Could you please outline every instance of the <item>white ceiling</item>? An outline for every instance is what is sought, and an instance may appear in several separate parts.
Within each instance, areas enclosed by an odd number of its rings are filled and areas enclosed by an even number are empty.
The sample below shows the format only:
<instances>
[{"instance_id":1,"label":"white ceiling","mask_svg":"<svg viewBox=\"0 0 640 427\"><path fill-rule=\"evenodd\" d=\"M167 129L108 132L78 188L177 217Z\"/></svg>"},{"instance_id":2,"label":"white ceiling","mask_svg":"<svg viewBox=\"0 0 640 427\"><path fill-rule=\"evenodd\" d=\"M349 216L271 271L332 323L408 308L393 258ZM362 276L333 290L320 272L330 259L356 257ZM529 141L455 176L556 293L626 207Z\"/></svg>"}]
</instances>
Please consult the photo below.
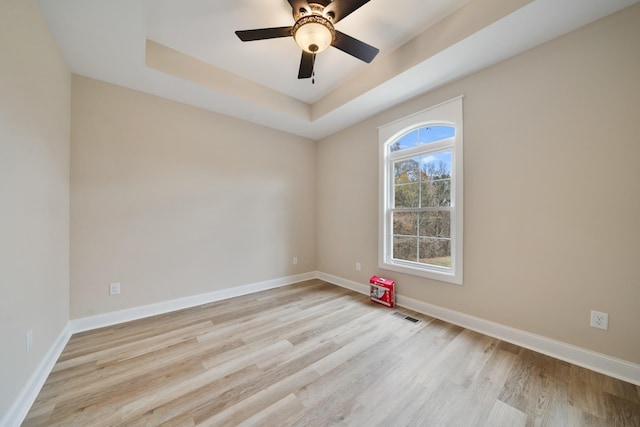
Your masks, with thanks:
<instances>
[{"instance_id":1,"label":"white ceiling","mask_svg":"<svg viewBox=\"0 0 640 427\"><path fill-rule=\"evenodd\" d=\"M372 0L337 24L336 29L379 48L381 52L371 64L366 64L334 48L320 53L316 61L316 81L296 79L301 52L291 37L242 43L233 32L239 30L292 25L291 7L286 0L38 0L39 5L72 72L89 77L225 114L313 139L320 139L407 99L514 55L639 1L635 0L453 0Z\"/></svg>"}]
</instances>

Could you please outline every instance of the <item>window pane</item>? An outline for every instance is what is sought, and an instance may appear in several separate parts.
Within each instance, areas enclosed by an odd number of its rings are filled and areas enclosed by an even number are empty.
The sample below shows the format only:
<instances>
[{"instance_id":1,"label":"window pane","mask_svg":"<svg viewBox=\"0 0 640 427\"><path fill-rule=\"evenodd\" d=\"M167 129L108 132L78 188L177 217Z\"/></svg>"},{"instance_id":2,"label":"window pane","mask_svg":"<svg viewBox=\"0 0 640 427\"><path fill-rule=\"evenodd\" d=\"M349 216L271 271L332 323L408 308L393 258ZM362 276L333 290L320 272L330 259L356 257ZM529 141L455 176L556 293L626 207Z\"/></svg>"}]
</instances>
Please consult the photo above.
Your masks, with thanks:
<instances>
[{"instance_id":1,"label":"window pane","mask_svg":"<svg viewBox=\"0 0 640 427\"><path fill-rule=\"evenodd\" d=\"M420 198L420 186L419 182L414 184L410 184L400 185L395 187L395 207L418 207Z\"/></svg>"},{"instance_id":2,"label":"window pane","mask_svg":"<svg viewBox=\"0 0 640 427\"><path fill-rule=\"evenodd\" d=\"M421 159L421 164L422 172L421 176L423 181L421 191L422 194L421 207L427 207L450 206L451 192L451 150L440 152L427 155Z\"/></svg>"},{"instance_id":3,"label":"window pane","mask_svg":"<svg viewBox=\"0 0 640 427\"><path fill-rule=\"evenodd\" d=\"M439 180L424 182L421 185L421 207L449 207L451 204L451 184L450 179L442 179L444 180Z\"/></svg>"},{"instance_id":4,"label":"window pane","mask_svg":"<svg viewBox=\"0 0 640 427\"><path fill-rule=\"evenodd\" d=\"M419 235L426 237L436 237L449 238L451 226L450 219L450 211L433 211L431 212L423 212L419 213Z\"/></svg>"},{"instance_id":5,"label":"window pane","mask_svg":"<svg viewBox=\"0 0 640 427\"><path fill-rule=\"evenodd\" d=\"M449 239L420 238L419 246L420 254L420 262L427 264L436 265L444 267L451 267L451 243Z\"/></svg>"},{"instance_id":6,"label":"window pane","mask_svg":"<svg viewBox=\"0 0 640 427\"><path fill-rule=\"evenodd\" d=\"M448 126L429 126L416 129L402 136L389 145L390 152L394 152L406 149L452 137L455 135L455 128Z\"/></svg>"},{"instance_id":7,"label":"window pane","mask_svg":"<svg viewBox=\"0 0 640 427\"><path fill-rule=\"evenodd\" d=\"M417 213L409 212L394 212L393 215L393 235L417 236L417 222L418 217Z\"/></svg>"},{"instance_id":8,"label":"window pane","mask_svg":"<svg viewBox=\"0 0 640 427\"><path fill-rule=\"evenodd\" d=\"M393 152L413 147L417 146L419 141L419 130L415 130L408 133L399 138L393 143L390 146L390 151Z\"/></svg>"},{"instance_id":9,"label":"window pane","mask_svg":"<svg viewBox=\"0 0 640 427\"><path fill-rule=\"evenodd\" d=\"M419 141L420 144L425 144L437 141L455 136L455 128L450 126L431 126L427 127L420 128Z\"/></svg>"},{"instance_id":10,"label":"window pane","mask_svg":"<svg viewBox=\"0 0 640 427\"><path fill-rule=\"evenodd\" d=\"M420 183L421 179L420 158L417 157L400 161L394 162L395 203L395 207L418 207L420 202Z\"/></svg>"},{"instance_id":11,"label":"window pane","mask_svg":"<svg viewBox=\"0 0 640 427\"><path fill-rule=\"evenodd\" d=\"M403 260L417 262L417 238L393 236L393 258Z\"/></svg>"},{"instance_id":12,"label":"window pane","mask_svg":"<svg viewBox=\"0 0 640 427\"><path fill-rule=\"evenodd\" d=\"M421 178L421 157L415 157L408 159L394 162L394 182L397 184L402 184L414 182L419 182Z\"/></svg>"},{"instance_id":13,"label":"window pane","mask_svg":"<svg viewBox=\"0 0 640 427\"><path fill-rule=\"evenodd\" d=\"M420 159L423 173L427 175L430 180L434 180L447 178L451 178L451 150L446 150L448 151L437 152L426 156Z\"/></svg>"}]
</instances>

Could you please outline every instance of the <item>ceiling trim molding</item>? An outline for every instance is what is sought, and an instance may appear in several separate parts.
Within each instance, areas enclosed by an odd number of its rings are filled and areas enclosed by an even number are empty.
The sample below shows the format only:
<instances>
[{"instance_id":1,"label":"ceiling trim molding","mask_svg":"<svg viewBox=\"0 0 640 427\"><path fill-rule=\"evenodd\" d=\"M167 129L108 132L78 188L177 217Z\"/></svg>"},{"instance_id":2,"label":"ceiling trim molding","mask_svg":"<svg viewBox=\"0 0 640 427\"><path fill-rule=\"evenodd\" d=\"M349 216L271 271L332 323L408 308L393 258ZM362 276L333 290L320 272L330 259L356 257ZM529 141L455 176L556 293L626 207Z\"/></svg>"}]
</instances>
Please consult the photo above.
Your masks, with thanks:
<instances>
[{"instance_id":1,"label":"ceiling trim molding","mask_svg":"<svg viewBox=\"0 0 640 427\"><path fill-rule=\"evenodd\" d=\"M231 96L240 98L265 108L273 109L297 119L311 121L311 108L309 104L293 98L255 82L234 74L218 67L154 41L147 39L145 53L145 65L158 71L177 77Z\"/></svg>"}]
</instances>

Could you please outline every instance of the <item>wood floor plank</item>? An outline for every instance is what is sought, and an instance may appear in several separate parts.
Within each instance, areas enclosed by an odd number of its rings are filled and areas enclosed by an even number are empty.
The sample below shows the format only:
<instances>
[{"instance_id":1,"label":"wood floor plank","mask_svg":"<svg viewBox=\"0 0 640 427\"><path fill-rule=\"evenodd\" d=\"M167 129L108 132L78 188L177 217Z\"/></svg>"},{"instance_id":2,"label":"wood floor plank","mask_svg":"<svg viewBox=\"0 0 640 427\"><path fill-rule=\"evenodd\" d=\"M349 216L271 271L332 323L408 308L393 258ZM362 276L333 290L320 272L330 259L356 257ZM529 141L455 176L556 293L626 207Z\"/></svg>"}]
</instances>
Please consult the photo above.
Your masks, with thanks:
<instances>
[{"instance_id":1,"label":"wood floor plank","mask_svg":"<svg viewBox=\"0 0 640 427\"><path fill-rule=\"evenodd\" d=\"M284 426L577 426L640 426L640 387L626 383L409 310L398 309L419 320L417 324L391 314L395 311L369 301L368 297L315 279L292 285L73 335L24 420L23 426Z\"/></svg>"},{"instance_id":2,"label":"wood floor plank","mask_svg":"<svg viewBox=\"0 0 640 427\"><path fill-rule=\"evenodd\" d=\"M280 381L262 389L233 406L226 408L207 419L202 420L201 425L230 426L236 426L242 424L252 425L262 417L272 417L277 410L291 408L303 409L303 405L293 393L301 388L318 379L320 375L311 367L306 367L288 376L283 377ZM273 420L269 418L261 418L263 425L265 419ZM294 415L290 413L287 417Z\"/></svg>"},{"instance_id":3,"label":"wood floor plank","mask_svg":"<svg viewBox=\"0 0 640 427\"><path fill-rule=\"evenodd\" d=\"M408 415L406 411L412 411L420 398L420 392L426 390L425 383L435 383L430 365L435 366L434 360L438 358L440 347L440 340L429 334L423 334L423 330L416 333L416 338L409 341L401 350L392 354L398 363L387 366L383 366L379 374L378 386L366 389L357 396L357 405L346 420L349 425L377 425L387 419L396 419L401 418L401 414ZM416 367L416 361L420 361L420 367ZM381 394L380 390L389 390Z\"/></svg>"},{"instance_id":4,"label":"wood floor plank","mask_svg":"<svg viewBox=\"0 0 640 427\"><path fill-rule=\"evenodd\" d=\"M488 423L492 416L491 412L495 410L496 404L499 402L498 397L510 373L516 357L513 353L503 350L498 345L492 355L481 369L478 374L475 381L470 384L462 395L457 399L452 412L454 419L458 425L480 425Z\"/></svg>"},{"instance_id":5,"label":"wood floor plank","mask_svg":"<svg viewBox=\"0 0 640 427\"><path fill-rule=\"evenodd\" d=\"M330 342L321 344L307 352L293 359L288 360L286 363L280 364L268 370L262 370L259 382L254 378L247 378L246 382L226 391L204 407L197 408L194 414L194 420L198 424L232 405L236 405L243 400L254 395L264 388L268 387L297 372L303 369L319 359L337 350L340 347Z\"/></svg>"},{"instance_id":6,"label":"wood floor plank","mask_svg":"<svg viewBox=\"0 0 640 427\"><path fill-rule=\"evenodd\" d=\"M300 401L293 394L289 394L275 403L238 424L221 424L221 425L230 427L234 426L243 427L262 427L267 423L274 426L282 426L288 420L292 418L297 414L304 411L304 407ZM212 426L217 425L213 419L212 422L203 424L203 425Z\"/></svg>"},{"instance_id":7,"label":"wood floor plank","mask_svg":"<svg viewBox=\"0 0 640 427\"><path fill-rule=\"evenodd\" d=\"M487 427L525 427L527 420L527 414L516 409L496 399L494 406L492 408L486 421L483 425Z\"/></svg>"},{"instance_id":8,"label":"wood floor plank","mask_svg":"<svg viewBox=\"0 0 640 427\"><path fill-rule=\"evenodd\" d=\"M262 371L253 364L205 383L196 388L186 389L182 391L175 391L174 395L166 399L139 405L139 407L127 407L124 416L128 425L137 426L157 425L165 423L169 424L173 421L177 423L185 414L189 415L188 422L195 424L193 413L196 408L206 407L212 401L211 397L220 395L247 381L247 377L261 376Z\"/></svg>"},{"instance_id":9,"label":"wood floor plank","mask_svg":"<svg viewBox=\"0 0 640 427\"><path fill-rule=\"evenodd\" d=\"M356 404L358 395L368 388L373 387L386 369L393 369L397 366L398 360L392 356L394 346L403 340L397 338L377 343L367 349L367 352L375 354L375 362L361 363L361 358L355 357L350 359L335 370L331 371L317 380L302 388L295 394L306 408L303 412L284 423L285 426L338 424L348 418Z\"/></svg>"}]
</instances>

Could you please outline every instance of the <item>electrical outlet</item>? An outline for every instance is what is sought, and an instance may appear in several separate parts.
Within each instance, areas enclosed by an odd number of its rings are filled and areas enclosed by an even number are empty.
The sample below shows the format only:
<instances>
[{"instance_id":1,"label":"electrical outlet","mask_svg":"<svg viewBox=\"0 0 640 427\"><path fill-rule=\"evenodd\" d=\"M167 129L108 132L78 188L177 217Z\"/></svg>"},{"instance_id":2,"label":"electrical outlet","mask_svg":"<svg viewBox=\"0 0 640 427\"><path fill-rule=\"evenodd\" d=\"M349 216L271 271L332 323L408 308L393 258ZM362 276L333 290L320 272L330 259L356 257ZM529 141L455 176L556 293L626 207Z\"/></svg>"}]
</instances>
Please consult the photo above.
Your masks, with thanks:
<instances>
[{"instance_id":1,"label":"electrical outlet","mask_svg":"<svg viewBox=\"0 0 640 427\"><path fill-rule=\"evenodd\" d=\"M120 294L120 283L111 283L109 287L109 295L115 295Z\"/></svg>"},{"instance_id":2,"label":"electrical outlet","mask_svg":"<svg viewBox=\"0 0 640 427\"><path fill-rule=\"evenodd\" d=\"M33 344L33 330L31 329L27 332L26 337L26 351L27 353L30 352Z\"/></svg>"},{"instance_id":3,"label":"electrical outlet","mask_svg":"<svg viewBox=\"0 0 640 427\"><path fill-rule=\"evenodd\" d=\"M298 259L297 257L293 257L292 261L293 265L297 265L298 263Z\"/></svg>"},{"instance_id":4,"label":"electrical outlet","mask_svg":"<svg viewBox=\"0 0 640 427\"><path fill-rule=\"evenodd\" d=\"M608 314L606 313L591 310L590 326L601 329L606 330L608 329Z\"/></svg>"},{"instance_id":5,"label":"electrical outlet","mask_svg":"<svg viewBox=\"0 0 640 427\"><path fill-rule=\"evenodd\" d=\"M356 262L355 267L356 271L361 271L361 264L360 262Z\"/></svg>"}]
</instances>

